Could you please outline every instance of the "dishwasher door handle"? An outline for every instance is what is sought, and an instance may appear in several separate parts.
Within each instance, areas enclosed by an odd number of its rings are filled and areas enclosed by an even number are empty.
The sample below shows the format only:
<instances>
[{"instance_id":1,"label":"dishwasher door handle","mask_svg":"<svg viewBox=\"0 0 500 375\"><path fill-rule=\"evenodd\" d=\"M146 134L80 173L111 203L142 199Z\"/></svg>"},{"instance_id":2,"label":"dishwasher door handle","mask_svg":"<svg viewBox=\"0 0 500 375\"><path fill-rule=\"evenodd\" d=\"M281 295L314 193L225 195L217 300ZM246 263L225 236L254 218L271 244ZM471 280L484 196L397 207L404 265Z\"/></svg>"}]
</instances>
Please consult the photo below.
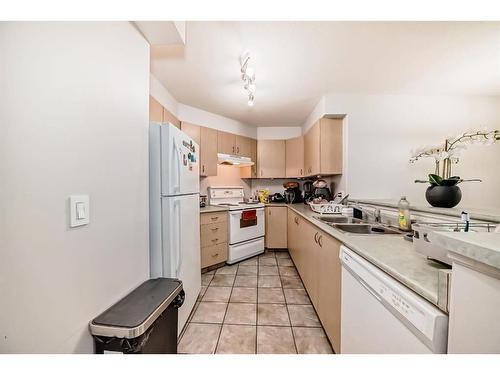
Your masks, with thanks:
<instances>
[{"instance_id":1,"label":"dishwasher door handle","mask_svg":"<svg viewBox=\"0 0 500 375\"><path fill-rule=\"evenodd\" d=\"M380 302L382 302L382 300L380 296L368 285L361 279L358 276L357 279L361 286L362 286L372 295Z\"/></svg>"}]
</instances>

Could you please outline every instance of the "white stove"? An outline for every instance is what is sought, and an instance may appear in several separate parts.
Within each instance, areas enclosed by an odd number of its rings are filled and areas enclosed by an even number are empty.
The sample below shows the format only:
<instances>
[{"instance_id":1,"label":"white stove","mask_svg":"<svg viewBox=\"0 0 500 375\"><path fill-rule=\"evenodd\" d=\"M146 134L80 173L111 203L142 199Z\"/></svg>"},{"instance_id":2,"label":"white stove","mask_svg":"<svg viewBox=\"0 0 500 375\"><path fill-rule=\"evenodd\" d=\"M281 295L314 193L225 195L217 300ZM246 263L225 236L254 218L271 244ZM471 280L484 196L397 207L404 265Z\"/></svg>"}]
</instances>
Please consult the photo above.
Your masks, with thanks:
<instances>
[{"instance_id":1,"label":"white stove","mask_svg":"<svg viewBox=\"0 0 500 375\"><path fill-rule=\"evenodd\" d=\"M249 209L247 210L255 209L260 207L264 207L264 204L263 204L259 202L250 202L252 203L246 202L239 202L237 203L217 203L219 204L212 203L211 205L222 207L227 207L230 211L237 210L242 210Z\"/></svg>"},{"instance_id":2,"label":"white stove","mask_svg":"<svg viewBox=\"0 0 500 375\"><path fill-rule=\"evenodd\" d=\"M244 191L243 187L237 186L214 186L208 188L208 201L209 205L225 207L229 208L229 251L227 263L232 264L264 252L265 217L264 212L264 204L257 202L244 202Z\"/></svg>"}]
</instances>

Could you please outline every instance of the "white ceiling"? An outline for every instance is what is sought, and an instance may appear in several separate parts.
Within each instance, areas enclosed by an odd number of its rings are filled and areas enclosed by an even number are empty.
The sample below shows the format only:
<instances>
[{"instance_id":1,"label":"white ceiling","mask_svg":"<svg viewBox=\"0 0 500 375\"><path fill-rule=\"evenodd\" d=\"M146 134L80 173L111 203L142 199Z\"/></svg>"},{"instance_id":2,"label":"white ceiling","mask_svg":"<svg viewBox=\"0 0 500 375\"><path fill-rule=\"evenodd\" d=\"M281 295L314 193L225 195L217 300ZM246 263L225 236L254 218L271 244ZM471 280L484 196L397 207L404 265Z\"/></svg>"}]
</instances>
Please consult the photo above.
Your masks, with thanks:
<instances>
[{"instance_id":1,"label":"white ceiling","mask_svg":"<svg viewBox=\"0 0 500 375\"><path fill-rule=\"evenodd\" d=\"M421 94L500 95L500 22L256 22L188 22L186 46L152 47L151 71L168 89L179 102L193 106L257 126L300 126L323 94L329 93L388 94ZM249 49L256 72L257 88L255 106L249 109L239 73L239 54Z\"/></svg>"}]
</instances>

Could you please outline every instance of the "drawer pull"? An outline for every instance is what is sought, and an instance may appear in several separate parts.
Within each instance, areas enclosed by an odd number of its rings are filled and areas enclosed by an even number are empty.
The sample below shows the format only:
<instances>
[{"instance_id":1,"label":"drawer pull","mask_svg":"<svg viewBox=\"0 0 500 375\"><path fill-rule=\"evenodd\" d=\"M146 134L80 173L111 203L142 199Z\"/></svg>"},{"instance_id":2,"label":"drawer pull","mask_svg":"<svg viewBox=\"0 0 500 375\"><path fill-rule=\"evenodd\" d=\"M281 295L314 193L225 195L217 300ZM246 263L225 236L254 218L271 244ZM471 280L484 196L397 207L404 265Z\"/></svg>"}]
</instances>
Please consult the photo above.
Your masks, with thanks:
<instances>
[{"instance_id":1,"label":"drawer pull","mask_svg":"<svg viewBox=\"0 0 500 375\"><path fill-rule=\"evenodd\" d=\"M317 241L320 247L322 247L322 236L321 234L318 238L318 241Z\"/></svg>"},{"instance_id":2,"label":"drawer pull","mask_svg":"<svg viewBox=\"0 0 500 375\"><path fill-rule=\"evenodd\" d=\"M211 217L211 220L214 221L218 219L218 216L214 216L216 217Z\"/></svg>"},{"instance_id":3,"label":"drawer pull","mask_svg":"<svg viewBox=\"0 0 500 375\"><path fill-rule=\"evenodd\" d=\"M220 228L217 227L215 228L211 228L212 232L214 232L218 230Z\"/></svg>"},{"instance_id":4,"label":"drawer pull","mask_svg":"<svg viewBox=\"0 0 500 375\"><path fill-rule=\"evenodd\" d=\"M318 243L318 234L320 233L316 232L314 238L315 242Z\"/></svg>"},{"instance_id":5,"label":"drawer pull","mask_svg":"<svg viewBox=\"0 0 500 375\"><path fill-rule=\"evenodd\" d=\"M214 253L216 254L212 254L212 257L216 257L220 254L218 253Z\"/></svg>"},{"instance_id":6,"label":"drawer pull","mask_svg":"<svg viewBox=\"0 0 500 375\"><path fill-rule=\"evenodd\" d=\"M294 221L298 226L299 222L298 217L294 217Z\"/></svg>"},{"instance_id":7,"label":"drawer pull","mask_svg":"<svg viewBox=\"0 0 500 375\"><path fill-rule=\"evenodd\" d=\"M210 241L214 242L217 242L218 240L218 238L213 239Z\"/></svg>"}]
</instances>

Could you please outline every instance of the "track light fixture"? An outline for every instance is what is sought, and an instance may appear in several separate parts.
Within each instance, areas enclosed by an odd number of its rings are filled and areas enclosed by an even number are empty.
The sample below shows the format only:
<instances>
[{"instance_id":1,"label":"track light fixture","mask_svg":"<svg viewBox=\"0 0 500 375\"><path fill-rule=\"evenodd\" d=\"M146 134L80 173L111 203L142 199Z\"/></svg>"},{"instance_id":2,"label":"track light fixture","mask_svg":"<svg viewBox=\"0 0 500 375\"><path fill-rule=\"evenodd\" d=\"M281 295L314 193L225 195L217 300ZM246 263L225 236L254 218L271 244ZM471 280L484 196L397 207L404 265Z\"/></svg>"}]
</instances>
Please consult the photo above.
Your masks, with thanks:
<instances>
[{"instance_id":1,"label":"track light fixture","mask_svg":"<svg viewBox=\"0 0 500 375\"><path fill-rule=\"evenodd\" d=\"M244 84L244 89L248 95L248 106L253 107L255 98L256 87L255 80L255 72L253 68L249 64L250 60L250 56L249 52L244 52L240 57L241 77Z\"/></svg>"}]
</instances>

